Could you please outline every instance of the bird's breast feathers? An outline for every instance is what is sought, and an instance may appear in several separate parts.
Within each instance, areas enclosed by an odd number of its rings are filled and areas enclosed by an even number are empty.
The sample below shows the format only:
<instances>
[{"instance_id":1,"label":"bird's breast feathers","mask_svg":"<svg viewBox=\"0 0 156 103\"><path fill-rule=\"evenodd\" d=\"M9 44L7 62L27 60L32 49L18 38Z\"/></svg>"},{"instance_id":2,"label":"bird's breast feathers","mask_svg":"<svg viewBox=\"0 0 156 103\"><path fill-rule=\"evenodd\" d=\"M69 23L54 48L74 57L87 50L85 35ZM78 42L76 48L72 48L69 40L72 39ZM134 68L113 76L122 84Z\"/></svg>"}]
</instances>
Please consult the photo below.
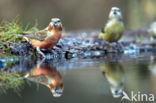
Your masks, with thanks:
<instances>
[{"instance_id":1,"label":"bird's breast feathers","mask_svg":"<svg viewBox=\"0 0 156 103\"><path fill-rule=\"evenodd\" d=\"M105 30L106 33L113 33L114 34L123 33L124 29L124 25L123 22L119 21L115 20L117 21L111 20L113 21L109 21L106 25Z\"/></svg>"},{"instance_id":2,"label":"bird's breast feathers","mask_svg":"<svg viewBox=\"0 0 156 103\"><path fill-rule=\"evenodd\" d=\"M101 37L107 41L112 42L118 41L121 37L124 31L124 25L122 21L116 20L112 20L108 21L108 22L105 27L104 29L104 33L100 34L99 37Z\"/></svg>"}]
</instances>

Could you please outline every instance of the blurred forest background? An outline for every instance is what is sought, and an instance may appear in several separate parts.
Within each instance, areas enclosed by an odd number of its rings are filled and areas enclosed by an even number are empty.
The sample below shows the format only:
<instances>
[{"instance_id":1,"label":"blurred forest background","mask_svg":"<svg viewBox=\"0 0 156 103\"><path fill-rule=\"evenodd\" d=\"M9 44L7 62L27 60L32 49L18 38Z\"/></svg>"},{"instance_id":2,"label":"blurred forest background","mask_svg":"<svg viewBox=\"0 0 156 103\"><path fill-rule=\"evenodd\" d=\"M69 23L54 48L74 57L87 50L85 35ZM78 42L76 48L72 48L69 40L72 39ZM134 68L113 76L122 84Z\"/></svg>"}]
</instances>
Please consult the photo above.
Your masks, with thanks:
<instances>
[{"instance_id":1,"label":"blurred forest background","mask_svg":"<svg viewBox=\"0 0 156 103\"><path fill-rule=\"evenodd\" d=\"M120 7L123 13L124 21L127 29L135 29L143 27L148 27L152 22L156 20L156 0L0 0L0 21L5 20L11 20L18 16L21 23L25 26L28 24L33 25L37 20L38 26L38 28L42 29L43 28L48 24L52 17L57 17L61 18L64 26L66 30L71 30L100 29L106 22L108 18L108 14L110 10L111 7L114 6Z\"/></svg>"}]
</instances>

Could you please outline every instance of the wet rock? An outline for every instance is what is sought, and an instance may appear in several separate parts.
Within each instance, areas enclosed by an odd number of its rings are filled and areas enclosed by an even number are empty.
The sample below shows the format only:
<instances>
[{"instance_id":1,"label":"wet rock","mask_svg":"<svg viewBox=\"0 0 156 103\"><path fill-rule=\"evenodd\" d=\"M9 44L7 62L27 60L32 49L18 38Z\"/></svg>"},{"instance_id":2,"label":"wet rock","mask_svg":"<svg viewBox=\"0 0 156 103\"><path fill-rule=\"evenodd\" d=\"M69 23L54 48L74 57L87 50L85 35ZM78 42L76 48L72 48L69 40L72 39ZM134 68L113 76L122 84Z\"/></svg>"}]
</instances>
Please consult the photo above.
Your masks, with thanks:
<instances>
[{"instance_id":1,"label":"wet rock","mask_svg":"<svg viewBox=\"0 0 156 103\"><path fill-rule=\"evenodd\" d=\"M67 58L82 57L94 57L103 56L109 53L135 53L148 51L152 51L153 47L154 46L149 46L145 45L141 46L140 44L132 43L125 42L109 43L105 41L100 39L88 40L84 40L77 38L62 38L55 47L46 49L42 48L41 51L42 51L47 55L46 57L50 59L59 58ZM21 56L32 55L36 54L38 55L35 50L30 44L26 42L21 42L23 43L12 43L11 46L13 54Z\"/></svg>"},{"instance_id":2,"label":"wet rock","mask_svg":"<svg viewBox=\"0 0 156 103\"><path fill-rule=\"evenodd\" d=\"M12 50L12 53L16 55L21 56L33 55L33 52L34 50L31 44L25 41L21 43L11 43L11 46L10 46Z\"/></svg>"},{"instance_id":3,"label":"wet rock","mask_svg":"<svg viewBox=\"0 0 156 103\"><path fill-rule=\"evenodd\" d=\"M42 48L41 51L43 51L46 55L47 53L47 58L60 58L65 57L65 58L82 57L90 57L101 56L105 54L105 53L116 52L120 52L122 51L122 47L120 43L108 43L101 40L100 42L96 42L99 40L83 40L76 38L62 38L55 47L46 49ZM24 42L20 43L11 43L11 47L13 54L21 56L32 55L36 54L35 48L34 48L27 42Z\"/></svg>"}]
</instances>

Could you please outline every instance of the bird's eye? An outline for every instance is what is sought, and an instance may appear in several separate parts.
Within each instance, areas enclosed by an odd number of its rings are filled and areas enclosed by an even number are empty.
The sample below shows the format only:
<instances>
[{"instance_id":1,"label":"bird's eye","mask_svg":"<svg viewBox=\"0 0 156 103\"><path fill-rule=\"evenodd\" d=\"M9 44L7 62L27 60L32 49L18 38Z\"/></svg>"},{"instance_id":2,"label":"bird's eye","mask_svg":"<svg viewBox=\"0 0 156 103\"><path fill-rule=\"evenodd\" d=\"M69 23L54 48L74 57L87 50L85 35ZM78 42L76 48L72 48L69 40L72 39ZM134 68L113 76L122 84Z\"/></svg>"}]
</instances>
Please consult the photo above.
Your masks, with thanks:
<instances>
[{"instance_id":1,"label":"bird's eye","mask_svg":"<svg viewBox=\"0 0 156 103\"><path fill-rule=\"evenodd\" d=\"M60 20L56 22L62 22Z\"/></svg>"},{"instance_id":2,"label":"bird's eye","mask_svg":"<svg viewBox=\"0 0 156 103\"><path fill-rule=\"evenodd\" d=\"M53 23L57 24L55 23L60 23L62 21L56 21Z\"/></svg>"}]
</instances>

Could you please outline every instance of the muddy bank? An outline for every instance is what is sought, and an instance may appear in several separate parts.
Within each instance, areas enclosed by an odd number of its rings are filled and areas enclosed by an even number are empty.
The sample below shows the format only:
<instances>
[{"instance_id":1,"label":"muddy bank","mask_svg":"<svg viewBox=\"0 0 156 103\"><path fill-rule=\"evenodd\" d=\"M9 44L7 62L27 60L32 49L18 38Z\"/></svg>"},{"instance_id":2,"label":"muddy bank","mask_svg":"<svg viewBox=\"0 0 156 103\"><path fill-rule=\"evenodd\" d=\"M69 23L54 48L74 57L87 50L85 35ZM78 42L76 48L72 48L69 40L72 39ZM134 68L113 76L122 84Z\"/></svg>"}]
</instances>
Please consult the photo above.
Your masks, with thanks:
<instances>
[{"instance_id":1,"label":"muddy bank","mask_svg":"<svg viewBox=\"0 0 156 103\"><path fill-rule=\"evenodd\" d=\"M109 43L101 39L98 39L97 37L98 31L92 31L82 32L84 31L72 32L64 33L62 38L54 48L44 49L45 48L40 49L46 54L47 58L69 58L80 57L84 58L89 57L98 57L106 55L109 53L122 53L126 54L145 52L151 52L156 51L156 41L151 41L146 29L140 29L136 30L130 30L125 32L124 35L121 40L117 43ZM39 56L41 55L37 54L35 48L32 47L28 42L24 41L20 42L22 43L9 42L5 42L2 44L6 45L5 47L10 49L11 54L18 56Z\"/></svg>"}]
</instances>

